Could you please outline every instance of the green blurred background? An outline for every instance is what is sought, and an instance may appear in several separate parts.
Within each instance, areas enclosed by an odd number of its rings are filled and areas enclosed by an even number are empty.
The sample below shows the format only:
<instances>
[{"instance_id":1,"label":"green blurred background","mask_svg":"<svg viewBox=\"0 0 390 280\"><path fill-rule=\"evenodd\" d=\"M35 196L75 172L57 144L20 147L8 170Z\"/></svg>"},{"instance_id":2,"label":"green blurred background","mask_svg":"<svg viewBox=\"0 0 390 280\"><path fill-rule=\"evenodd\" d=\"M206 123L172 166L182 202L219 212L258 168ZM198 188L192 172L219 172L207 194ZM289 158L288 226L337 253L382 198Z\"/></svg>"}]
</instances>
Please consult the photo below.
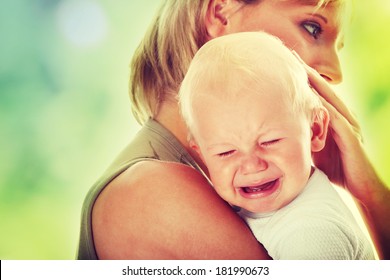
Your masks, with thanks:
<instances>
[{"instance_id":1,"label":"green blurred background","mask_svg":"<svg viewBox=\"0 0 390 280\"><path fill-rule=\"evenodd\" d=\"M145 31L160 1L156 0L131 1L127 0L0 0L0 195L0 259L74 259L78 237L81 204L88 189L139 128L130 112L127 90L129 69L128 65L135 48ZM368 153L383 180L390 186L390 133L389 129L390 111L390 1L383 0L357 1L354 20L346 35L346 45L342 55L344 82L337 90L357 115L362 125Z\"/></svg>"}]
</instances>

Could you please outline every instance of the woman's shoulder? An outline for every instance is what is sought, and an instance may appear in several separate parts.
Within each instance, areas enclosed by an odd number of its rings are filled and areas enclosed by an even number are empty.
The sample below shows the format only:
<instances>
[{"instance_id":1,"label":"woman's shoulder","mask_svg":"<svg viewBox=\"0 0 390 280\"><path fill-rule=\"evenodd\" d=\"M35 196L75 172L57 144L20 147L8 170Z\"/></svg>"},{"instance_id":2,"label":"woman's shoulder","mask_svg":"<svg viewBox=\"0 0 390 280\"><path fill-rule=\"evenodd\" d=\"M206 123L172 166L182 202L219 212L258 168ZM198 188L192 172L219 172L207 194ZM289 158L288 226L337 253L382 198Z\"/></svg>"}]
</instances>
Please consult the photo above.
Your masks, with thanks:
<instances>
[{"instance_id":1,"label":"woman's shoulder","mask_svg":"<svg viewBox=\"0 0 390 280\"><path fill-rule=\"evenodd\" d=\"M193 168L179 163L156 161L144 161L134 165L124 172L108 185L99 197L94 207L93 214L93 228L95 245L100 258L117 259L185 259L261 258L266 257L246 226L231 209L214 191L203 176Z\"/></svg>"}]
</instances>

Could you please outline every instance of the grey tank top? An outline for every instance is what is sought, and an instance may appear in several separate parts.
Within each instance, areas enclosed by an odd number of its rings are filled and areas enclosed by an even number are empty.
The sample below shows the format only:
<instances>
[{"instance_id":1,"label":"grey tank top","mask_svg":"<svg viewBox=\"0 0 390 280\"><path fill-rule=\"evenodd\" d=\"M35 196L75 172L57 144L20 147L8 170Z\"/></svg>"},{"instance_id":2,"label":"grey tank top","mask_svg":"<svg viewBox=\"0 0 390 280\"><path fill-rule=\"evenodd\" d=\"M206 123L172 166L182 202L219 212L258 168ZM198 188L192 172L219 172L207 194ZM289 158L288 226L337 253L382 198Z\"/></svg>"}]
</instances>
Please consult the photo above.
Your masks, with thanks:
<instances>
[{"instance_id":1,"label":"grey tank top","mask_svg":"<svg viewBox=\"0 0 390 280\"><path fill-rule=\"evenodd\" d=\"M92 187L89 191L84 201L82 209L81 225L78 250L77 255L77 259L85 259L89 260L98 259L93 240L92 225L92 209L97 198L104 188L119 175L137 162L148 160L158 160L182 163L190 166L201 172L200 168L195 161L175 137L165 128L156 121L149 119L145 125L139 131L128 145L119 155L100 178Z\"/></svg>"}]
</instances>

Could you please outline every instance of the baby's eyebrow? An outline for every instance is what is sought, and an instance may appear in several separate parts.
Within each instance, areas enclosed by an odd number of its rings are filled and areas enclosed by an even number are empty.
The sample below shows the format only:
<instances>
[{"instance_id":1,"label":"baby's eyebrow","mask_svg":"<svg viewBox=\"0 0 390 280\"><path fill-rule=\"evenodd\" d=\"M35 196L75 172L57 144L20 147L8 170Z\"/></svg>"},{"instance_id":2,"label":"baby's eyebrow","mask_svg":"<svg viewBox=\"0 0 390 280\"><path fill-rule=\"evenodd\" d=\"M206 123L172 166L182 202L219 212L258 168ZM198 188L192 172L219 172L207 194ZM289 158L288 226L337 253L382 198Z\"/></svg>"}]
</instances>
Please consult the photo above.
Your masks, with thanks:
<instances>
[{"instance_id":1,"label":"baby's eyebrow","mask_svg":"<svg viewBox=\"0 0 390 280\"><path fill-rule=\"evenodd\" d=\"M207 146L206 149L207 150L209 151L217 148L233 148L233 144L224 142L220 143L214 143Z\"/></svg>"}]
</instances>

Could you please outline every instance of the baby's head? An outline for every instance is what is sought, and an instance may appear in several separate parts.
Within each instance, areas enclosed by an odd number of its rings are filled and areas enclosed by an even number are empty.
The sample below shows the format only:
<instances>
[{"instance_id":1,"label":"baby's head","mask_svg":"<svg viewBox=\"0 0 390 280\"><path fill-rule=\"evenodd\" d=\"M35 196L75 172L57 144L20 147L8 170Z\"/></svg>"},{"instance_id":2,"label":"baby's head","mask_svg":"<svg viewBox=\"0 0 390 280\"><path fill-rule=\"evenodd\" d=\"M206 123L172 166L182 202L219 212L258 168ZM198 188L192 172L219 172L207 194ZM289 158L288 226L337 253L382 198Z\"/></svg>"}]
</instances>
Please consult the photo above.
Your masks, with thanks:
<instances>
[{"instance_id":1,"label":"baby's head","mask_svg":"<svg viewBox=\"0 0 390 280\"><path fill-rule=\"evenodd\" d=\"M181 110L191 135L191 146L198 152L208 168L211 180L217 192L228 202L254 212L268 212L281 208L295 198L302 190L310 176L311 168L311 152L317 152L323 148L327 132L328 116L318 97L311 89L303 66L291 52L277 38L262 32L244 32L219 37L205 44L196 54L184 79L179 94Z\"/></svg>"}]
</instances>

